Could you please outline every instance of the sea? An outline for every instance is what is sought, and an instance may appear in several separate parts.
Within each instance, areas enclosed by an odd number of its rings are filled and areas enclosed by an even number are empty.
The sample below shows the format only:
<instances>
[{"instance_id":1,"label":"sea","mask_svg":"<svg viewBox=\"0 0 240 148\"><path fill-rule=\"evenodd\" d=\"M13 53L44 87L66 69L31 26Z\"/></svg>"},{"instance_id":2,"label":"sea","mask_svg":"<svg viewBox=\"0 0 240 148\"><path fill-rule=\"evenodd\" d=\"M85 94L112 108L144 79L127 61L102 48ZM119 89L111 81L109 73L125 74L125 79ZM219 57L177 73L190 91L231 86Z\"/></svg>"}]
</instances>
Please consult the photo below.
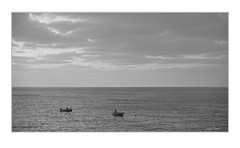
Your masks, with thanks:
<instances>
[{"instance_id":1,"label":"sea","mask_svg":"<svg viewBox=\"0 0 240 148\"><path fill-rule=\"evenodd\" d=\"M88 87L40 87L12 87L12 132L228 132L228 87L111 87L100 87L96 88ZM115 109L119 112L124 112L124 117L114 117L112 114ZM59 108L68 108L72 108L72 112L60 112Z\"/></svg>"}]
</instances>

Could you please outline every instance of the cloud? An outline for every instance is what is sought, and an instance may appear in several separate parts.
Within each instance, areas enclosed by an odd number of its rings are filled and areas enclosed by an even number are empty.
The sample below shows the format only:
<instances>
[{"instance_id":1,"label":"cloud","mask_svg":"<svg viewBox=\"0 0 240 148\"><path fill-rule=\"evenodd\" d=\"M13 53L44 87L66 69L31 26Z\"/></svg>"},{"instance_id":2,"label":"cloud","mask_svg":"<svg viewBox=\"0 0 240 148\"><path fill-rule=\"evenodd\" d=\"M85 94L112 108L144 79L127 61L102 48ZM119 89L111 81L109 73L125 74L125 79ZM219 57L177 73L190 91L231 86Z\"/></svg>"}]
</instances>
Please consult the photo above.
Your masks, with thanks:
<instances>
[{"instance_id":1,"label":"cloud","mask_svg":"<svg viewBox=\"0 0 240 148\"><path fill-rule=\"evenodd\" d=\"M78 18L73 18L68 16L56 15L47 13L37 14L30 13L29 15L29 19L32 21L36 21L43 24L50 24L60 22L68 22L73 23L82 22L86 21L86 19Z\"/></svg>"},{"instance_id":2,"label":"cloud","mask_svg":"<svg viewBox=\"0 0 240 148\"><path fill-rule=\"evenodd\" d=\"M35 58L39 57L43 57L47 55L54 55L59 54L72 52L79 53L83 53L84 51L83 52L82 48L54 48L56 49L48 48L38 47L34 49L28 48L23 48L13 47L12 55L18 57L35 57Z\"/></svg>"},{"instance_id":3,"label":"cloud","mask_svg":"<svg viewBox=\"0 0 240 148\"><path fill-rule=\"evenodd\" d=\"M73 34L71 33L77 30L71 30L66 32L62 32L59 30L55 28L50 27L46 27L46 29L55 34L65 36L70 36L68 35Z\"/></svg>"},{"instance_id":4,"label":"cloud","mask_svg":"<svg viewBox=\"0 0 240 148\"><path fill-rule=\"evenodd\" d=\"M218 66L215 64L195 63L155 63L137 64L133 64L125 65L110 63L99 61L98 60L94 61L87 61L87 60L83 58L73 57L73 59L69 60L65 60L65 62L69 62L71 65L80 66L102 70L151 70L166 69L179 68L183 69L188 68L193 68L211 66Z\"/></svg>"},{"instance_id":5,"label":"cloud","mask_svg":"<svg viewBox=\"0 0 240 148\"><path fill-rule=\"evenodd\" d=\"M25 42L21 41L16 42L13 38L12 41L13 46L23 47L24 46Z\"/></svg>"},{"instance_id":6,"label":"cloud","mask_svg":"<svg viewBox=\"0 0 240 148\"><path fill-rule=\"evenodd\" d=\"M152 59L158 59L167 60L178 59L178 57L173 57L159 56L150 56L146 55L145 58Z\"/></svg>"},{"instance_id":7,"label":"cloud","mask_svg":"<svg viewBox=\"0 0 240 148\"><path fill-rule=\"evenodd\" d=\"M27 47L23 45L27 44L31 44L32 43L22 42L18 42L13 40L12 42L14 45L12 47L12 56L15 57L32 57L38 59L42 59L42 57L44 57L48 55L53 55L67 53L72 53L70 52L77 53L81 53L85 52L84 49L84 47L60 48L53 48L41 46L39 47L33 46L29 46Z\"/></svg>"},{"instance_id":8,"label":"cloud","mask_svg":"<svg viewBox=\"0 0 240 148\"><path fill-rule=\"evenodd\" d=\"M22 66L23 66L28 69L53 69L63 67L67 65L65 63L61 63L59 64L16 64Z\"/></svg>"},{"instance_id":9,"label":"cloud","mask_svg":"<svg viewBox=\"0 0 240 148\"><path fill-rule=\"evenodd\" d=\"M195 63L163 63L165 64L159 63L149 63L149 64L133 65L129 65L130 68L141 70L149 70L164 69L168 69L179 68L181 69L192 68L213 66L218 66L214 64Z\"/></svg>"},{"instance_id":10,"label":"cloud","mask_svg":"<svg viewBox=\"0 0 240 148\"><path fill-rule=\"evenodd\" d=\"M214 56L210 56L214 53L203 53L201 54L196 54L192 55L190 54L178 55L173 57L161 56L145 56L145 58L150 59L154 59L169 60L173 60L186 59L201 60L208 60L217 59L221 59L226 57L228 56L223 54L223 55Z\"/></svg>"},{"instance_id":11,"label":"cloud","mask_svg":"<svg viewBox=\"0 0 240 148\"><path fill-rule=\"evenodd\" d=\"M86 54L82 56L86 57L99 57L101 55L92 55L91 55Z\"/></svg>"},{"instance_id":12,"label":"cloud","mask_svg":"<svg viewBox=\"0 0 240 148\"><path fill-rule=\"evenodd\" d=\"M217 56L216 53L188 54L179 55L171 56L153 56L147 55L143 57L137 55L138 59L134 59L133 55L129 54L121 54L113 53L105 54L107 53L87 51L85 49L90 47L72 47L62 48L56 43L41 44L37 43L22 41L15 41L13 38L12 43L12 53L13 59L19 57L26 58L24 67L29 68L37 68L42 69L46 66L46 69L52 69L64 66L77 66L101 70L153 70L162 69L185 68L191 68L209 66L215 66L210 63L194 63L188 60L218 60L228 56L223 54ZM162 60L173 60L187 60L186 63L160 63L159 59ZM60 63L48 63L47 59L56 60L56 55L60 55L61 57ZM126 63L127 59L131 59L132 63ZM150 61L145 59L157 59L154 61ZM40 63L40 61L45 61L44 63ZM34 61L38 62L33 65ZM72 54L66 54L70 52ZM78 57L72 57L76 55ZM62 61L65 64L61 64Z\"/></svg>"},{"instance_id":13,"label":"cloud","mask_svg":"<svg viewBox=\"0 0 240 148\"><path fill-rule=\"evenodd\" d=\"M87 41L91 43L94 43L96 41L93 39L89 39L88 37Z\"/></svg>"},{"instance_id":14,"label":"cloud","mask_svg":"<svg viewBox=\"0 0 240 148\"><path fill-rule=\"evenodd\" d=\"M214 42L215 44L224 45L228 45L228 41L219 41L215 40Z\"/></svg>"},{"instance_id":15,"label":"cloud","mask_svg":"<svg viewBox=\"0 0 240 148\"><path fill-rule=\"evenodd\" d=\"M183 58L188 59L204 60L219 59L221 59L227 57L227 55L223 55L213 56L209 56L209 54L205 53L201 54L191 55L182 55Z\"/></svg>"},{"instance_id":16,"label":"cloud","mask_svg":"<svg viewBox=\"0 0 240 148\"><path fill-rule=\"evenodd\" d=\"M41 47L47 47L51 46L51 47L59 45L56 43L51 43L49 44L36 44L36 46Z\"/></svg>"},{"instance_id":17,"label":"cloud","mask_svg":"<svg viewBox=\"0 0 240 148\"><path fill-rule=\"evenodd\" d=\"M73 57L73 59L71 60L65 60L65 61L70 63L72 65L87 67L91 68L100 69L106 69L111 70L109 69L113 70L118 68L118 66L113 64L100 61L86 61L85 59L81 58Z\"/></svg>"}]
</instances>

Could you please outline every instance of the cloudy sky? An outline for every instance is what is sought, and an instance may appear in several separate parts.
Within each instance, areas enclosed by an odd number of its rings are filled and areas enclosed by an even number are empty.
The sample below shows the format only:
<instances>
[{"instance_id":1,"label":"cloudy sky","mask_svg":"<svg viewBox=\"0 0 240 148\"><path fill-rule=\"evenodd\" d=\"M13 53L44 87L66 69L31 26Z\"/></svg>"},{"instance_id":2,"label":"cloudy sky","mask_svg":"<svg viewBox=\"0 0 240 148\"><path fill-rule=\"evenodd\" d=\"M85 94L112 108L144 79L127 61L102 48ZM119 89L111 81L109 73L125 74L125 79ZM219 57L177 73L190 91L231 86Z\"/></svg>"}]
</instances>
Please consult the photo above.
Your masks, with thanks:
<instances>
[{"instance_id":1,"label":"cloudy sky","mask_svg":"<svg viewBox=\"0 0 240 148\"><path fill-rule=\"evenodd\" d=\"M223 13L181 13L93 13L12 13L12 82L13 86L56 87L142 87L196 86L228 86L228 15Z\"/></svg>"}]
</instances>

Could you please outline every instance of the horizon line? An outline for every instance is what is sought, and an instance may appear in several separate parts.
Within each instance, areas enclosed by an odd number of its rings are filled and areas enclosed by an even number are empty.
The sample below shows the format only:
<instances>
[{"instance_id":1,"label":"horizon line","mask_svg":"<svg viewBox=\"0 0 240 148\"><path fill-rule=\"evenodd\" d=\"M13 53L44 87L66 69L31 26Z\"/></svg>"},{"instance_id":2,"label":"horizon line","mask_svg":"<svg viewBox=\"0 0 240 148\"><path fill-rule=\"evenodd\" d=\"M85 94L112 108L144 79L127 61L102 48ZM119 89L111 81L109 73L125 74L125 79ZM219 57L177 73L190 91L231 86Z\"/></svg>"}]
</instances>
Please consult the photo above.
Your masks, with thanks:
<instances>
[{"instance_id":1,"label":"horizon line","mask_svg":"<svg viewBox=\"0 0 240 148\"><path fill-rule=\"evenodd\" d=\"M210 87L215 88L213 87L225 88L227 87L228 89L228 86L125 86L127 87L121 86L100 86L102 87L96 86L85 86L87 87L79 86L12 86L12 88L177 88L175 87L182 88L180 87L184 88L188 88L190 87L195 88L193 87L198 88L200 87L205 88L212 88Z\"/></svg>"}]
</instances>

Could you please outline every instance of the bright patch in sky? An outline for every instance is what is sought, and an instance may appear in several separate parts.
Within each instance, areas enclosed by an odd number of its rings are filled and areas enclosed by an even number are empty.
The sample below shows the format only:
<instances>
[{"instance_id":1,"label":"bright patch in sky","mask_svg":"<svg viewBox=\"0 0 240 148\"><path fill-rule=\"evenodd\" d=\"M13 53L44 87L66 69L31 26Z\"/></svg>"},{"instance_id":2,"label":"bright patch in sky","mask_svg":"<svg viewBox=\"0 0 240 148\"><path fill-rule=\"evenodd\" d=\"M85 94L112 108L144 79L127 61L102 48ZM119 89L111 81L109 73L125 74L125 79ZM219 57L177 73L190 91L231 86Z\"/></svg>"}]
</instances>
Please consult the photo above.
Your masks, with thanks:
<instances>
[{"instance_id":1,"label":"bright patch in sky","mask_svg":"<svg viewBox=\"0 0 240 148\"><path fill-rule=\"evenodd\" d=\"M50 13L34 14L30 13L29 15L29 19L33 21L36 21L40 23L48 24L60 22L67 22L74 23L86 21L85 19L77 18L72 18L68 16L56 15Z\"/></svg>"}]
</instances>

